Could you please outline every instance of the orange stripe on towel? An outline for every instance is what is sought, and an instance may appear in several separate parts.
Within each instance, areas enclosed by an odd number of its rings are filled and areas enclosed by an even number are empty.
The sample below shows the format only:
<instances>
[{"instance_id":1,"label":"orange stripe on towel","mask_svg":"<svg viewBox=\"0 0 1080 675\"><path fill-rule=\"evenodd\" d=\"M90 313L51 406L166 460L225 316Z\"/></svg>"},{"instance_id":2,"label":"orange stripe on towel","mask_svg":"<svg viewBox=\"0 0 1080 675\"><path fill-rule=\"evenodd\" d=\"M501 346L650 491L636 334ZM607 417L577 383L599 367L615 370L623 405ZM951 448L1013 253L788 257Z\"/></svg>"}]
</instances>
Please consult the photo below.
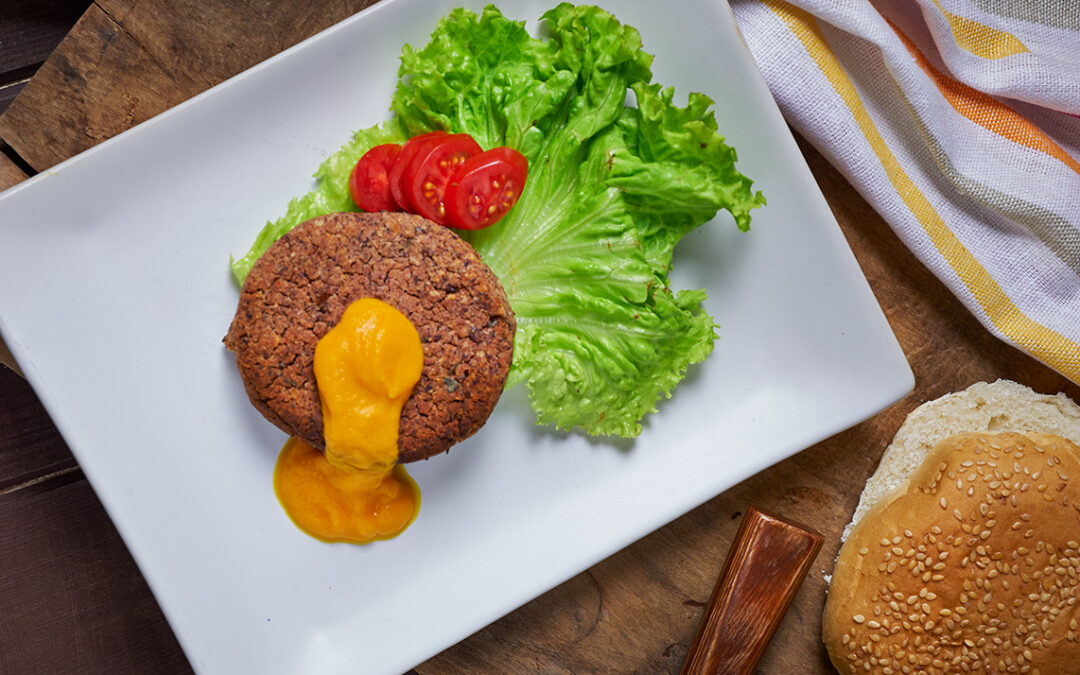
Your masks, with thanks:
<instances>
[{"instance_id":1,"label":"orange stripe on towel","mask_svg":"<svg viewBox=\"0 0 1080 675\"><path fill-rule=\"evenodd\" d=\"M990 96L966 85L942 73L931 64L908 37L893 22L888 22L923 71L928 75L951 106L967 119L1009 140L1044 153L1060 161L1079 174L1080 164L1036 126L1014 110Z\"/></svg>"}]
</instances>

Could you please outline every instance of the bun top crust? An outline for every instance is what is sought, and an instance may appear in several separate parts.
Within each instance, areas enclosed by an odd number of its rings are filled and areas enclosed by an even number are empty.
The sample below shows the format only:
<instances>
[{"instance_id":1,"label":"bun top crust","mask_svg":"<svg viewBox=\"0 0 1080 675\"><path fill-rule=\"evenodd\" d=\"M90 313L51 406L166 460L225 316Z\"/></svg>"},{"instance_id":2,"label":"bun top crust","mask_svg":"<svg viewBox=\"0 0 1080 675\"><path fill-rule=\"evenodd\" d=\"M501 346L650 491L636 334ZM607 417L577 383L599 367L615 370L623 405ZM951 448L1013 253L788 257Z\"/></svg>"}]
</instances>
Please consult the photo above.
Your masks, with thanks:
<instances>
[{"instance_id":1,"label":"bun top crust","mask_svg":"<svg viewBox=\"0 0 1080 675\"><path fill-rule=\"evenodd\" d=\"M824 614L824 639L833 664L842 673L944 673L948 672L1077 673L1080 660L1080 447L1061 437L1035 433L962 433L942 440L908 480L883 497L855 525L837 559Z\"/></svg>"},{"instance_id":2,"label":"bun top crust","mask_svg":"<svg viewBox=\"0 0 1080 675\"><path fill-rule=\"evenodd\" d=\"M1012 432L1025 433L1033 432L1054 434L1080 444L1080 407L1063 393L1051 395L1038 393L1026 386L1009 380L998 380L992 383L984 382L975 383L962 391L951 393L923 404L911 412L886 450L876 470L865 486L852 519L841 538L846 539L851 528L885 495L906 481L914 470L924 462L942 440L957 433L973 431L992 433Z\"/></svg>"}]
</instances>

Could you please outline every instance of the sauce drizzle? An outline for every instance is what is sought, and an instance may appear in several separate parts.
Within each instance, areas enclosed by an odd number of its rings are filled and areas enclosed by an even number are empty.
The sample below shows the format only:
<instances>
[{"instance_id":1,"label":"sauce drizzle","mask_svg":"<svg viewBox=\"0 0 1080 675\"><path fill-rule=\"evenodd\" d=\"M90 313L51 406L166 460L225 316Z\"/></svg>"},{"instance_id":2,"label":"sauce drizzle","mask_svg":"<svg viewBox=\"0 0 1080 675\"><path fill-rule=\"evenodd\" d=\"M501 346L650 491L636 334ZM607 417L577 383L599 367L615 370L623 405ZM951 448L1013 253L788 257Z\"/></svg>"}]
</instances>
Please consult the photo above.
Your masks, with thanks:
<instances>
[{"instance_id":1,"label":"sauce drizzle","mask_svg":"<svg viewBox=\"0 0 1080 675\"><path fill-rule=\"evenodd\" d=\"M316 345L314 364L322 407L325 453L298 438L290 438L281 451L274 472L274 492L288 515L301 530L321 541L361 543L390 538L405 530L417 516L420 503L419 488L398 462L397 438L401 409L419 378L424 363L421 341L413 324L393 306L369 297L352 302L341 319Z\"/></svg>"}]
</instances>

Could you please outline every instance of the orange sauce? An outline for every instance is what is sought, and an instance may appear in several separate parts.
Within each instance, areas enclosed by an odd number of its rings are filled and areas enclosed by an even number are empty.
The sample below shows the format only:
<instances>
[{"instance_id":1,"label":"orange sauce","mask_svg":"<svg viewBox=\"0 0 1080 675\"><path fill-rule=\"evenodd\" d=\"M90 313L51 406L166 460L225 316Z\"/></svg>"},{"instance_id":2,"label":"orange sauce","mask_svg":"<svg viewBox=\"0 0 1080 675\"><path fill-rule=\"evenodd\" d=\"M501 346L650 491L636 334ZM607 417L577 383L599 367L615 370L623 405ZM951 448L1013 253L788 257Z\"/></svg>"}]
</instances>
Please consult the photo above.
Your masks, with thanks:
<instances>
[{"instance_id":1,"label":"orange sauce","mask_svg":"<svg viewBox=\"0 0 1080 675\"><path fill-rule=\"evenodd\" d=\"M364 543L394 537L409 526L417 514L420 494L416 484L400 464L388 471L357 469L330 462L322 451L297 438L290 438L279 455L274 474L274 488L278 499L293 522L304 532L317 539L328 542Z\"/></svg>"},{"instance_id":2,"label":"orange sauce","mask_svg":"<svg viewBox=\"0 0 1080 675\"><path fill-rule=\"evenodd\" d=\"M365 298L350 304L340 322L317 343L314 364L323 415L325 453L296 438L290 439L283 448L275 466L274 487L279 502L296 525L311 536L324 541L361 543L393 537L406 529L416 517L420 503L420 491L398 460L397 437L401 409L419 378L424 361L420 338L413 324L393 307L377 299Z\"/></svg>"}]
</instances>

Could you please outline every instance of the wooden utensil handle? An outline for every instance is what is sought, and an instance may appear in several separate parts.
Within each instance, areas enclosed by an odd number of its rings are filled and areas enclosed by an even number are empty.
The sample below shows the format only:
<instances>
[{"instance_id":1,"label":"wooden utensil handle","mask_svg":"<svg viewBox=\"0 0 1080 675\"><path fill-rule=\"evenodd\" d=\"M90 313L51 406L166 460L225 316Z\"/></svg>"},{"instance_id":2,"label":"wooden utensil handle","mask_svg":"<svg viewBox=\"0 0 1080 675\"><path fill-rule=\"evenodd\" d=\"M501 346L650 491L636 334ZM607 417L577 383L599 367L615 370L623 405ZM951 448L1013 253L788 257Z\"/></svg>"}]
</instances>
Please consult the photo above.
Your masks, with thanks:
<instances>
[{"instance_id":1,"label":"wooden utensil handle","mask_svg":"<svg viewBox=\"0 0 1080 675\"><path fill-rule=\"evenodd\" d=\"M784 521L751 507L745 515L732 545L695 639L681 671L682 675L748 674L752 672L792 601L822 544L821 535Z\"/></svg>"}]
</instances>

